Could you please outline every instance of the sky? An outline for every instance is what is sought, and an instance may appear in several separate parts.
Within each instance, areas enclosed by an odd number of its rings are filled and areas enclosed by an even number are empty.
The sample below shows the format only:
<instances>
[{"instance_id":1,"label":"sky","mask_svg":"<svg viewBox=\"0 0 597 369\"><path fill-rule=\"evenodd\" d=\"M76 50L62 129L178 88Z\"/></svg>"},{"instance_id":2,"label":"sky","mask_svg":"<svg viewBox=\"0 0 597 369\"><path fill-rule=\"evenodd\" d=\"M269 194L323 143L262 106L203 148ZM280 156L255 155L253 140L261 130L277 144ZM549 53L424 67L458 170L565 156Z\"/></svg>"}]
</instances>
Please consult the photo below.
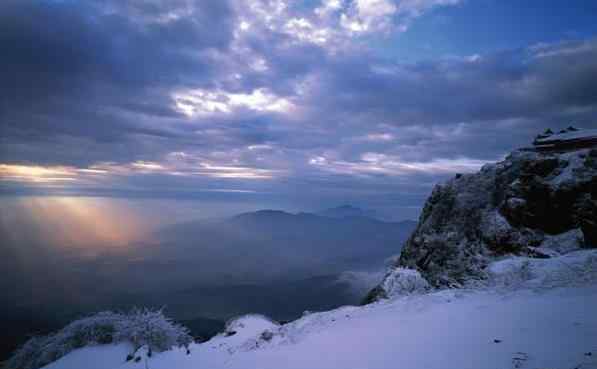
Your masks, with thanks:
<instances>
[{"instance_id":1,"label":"sky","mask_svg":"<svg viewBox=\"0 0 597 369\"><path fill-rule=\"evenodd\" d=\"M414 218L434 184L457 173L476 171L485 163L501 159L512 149L528 145L534 136L547 128L558 129L572 125L585 129L597 126L597 5L596 1L435 0L246 0L242 1L138 0L3 0L0 4L0 192L5 197L50 195L64 197L184 199L260 204L267 207L312 208L351 203L371 208L383 208L397 218Z\"/></svg>"}]
</instances>

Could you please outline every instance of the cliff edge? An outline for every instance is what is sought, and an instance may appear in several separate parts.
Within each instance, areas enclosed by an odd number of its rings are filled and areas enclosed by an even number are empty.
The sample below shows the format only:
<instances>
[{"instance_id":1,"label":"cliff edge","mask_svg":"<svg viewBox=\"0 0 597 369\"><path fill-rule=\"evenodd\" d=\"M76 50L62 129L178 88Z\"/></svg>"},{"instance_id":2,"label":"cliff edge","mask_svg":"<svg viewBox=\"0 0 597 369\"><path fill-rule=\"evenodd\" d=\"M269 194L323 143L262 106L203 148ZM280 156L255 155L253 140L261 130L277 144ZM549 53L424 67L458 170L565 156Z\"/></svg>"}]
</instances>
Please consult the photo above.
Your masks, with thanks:
<instances>
[{"instance_id":1,"label":"cliff edge","mask_svg":"<svg viewBox=\"0 0 597 369\"><path fill-rule=\"evenodd\" d=\"M507 255L547 258L567 253L578 249L597 247L597 130L575 130L545 136L535 141L533 146L514 151L501 162L485 165L478 173L457 175L445 183L436 186L425 204L416 229L407 241L397 263L378 287L371 291L364 302L370 302L388 296L387 286L396 284L389 280L402 275L396 271L407 269L417 271L431 287L459 287L470 281L486 279L488 264Z\"/></svg>"}]
</instances>

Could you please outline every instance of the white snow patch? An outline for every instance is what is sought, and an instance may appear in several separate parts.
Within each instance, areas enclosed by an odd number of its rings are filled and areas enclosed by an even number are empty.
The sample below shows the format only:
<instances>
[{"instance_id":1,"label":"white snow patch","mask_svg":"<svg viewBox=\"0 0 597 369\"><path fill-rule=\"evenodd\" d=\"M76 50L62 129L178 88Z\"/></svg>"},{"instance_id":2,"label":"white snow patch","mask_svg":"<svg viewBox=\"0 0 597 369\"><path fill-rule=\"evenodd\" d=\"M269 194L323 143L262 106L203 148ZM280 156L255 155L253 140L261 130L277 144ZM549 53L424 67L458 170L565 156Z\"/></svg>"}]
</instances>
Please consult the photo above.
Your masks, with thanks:
<instances>
[{"instance_id":1,"label":"white snow patch","mask_svg":"<svg viewBox=\"0 0 597 369\"><path fill-rule=\"evenodd\" d=\"M206 344L221 348L225 348L228 352L232 353L240 349L247 349L255 346L256 342L265 331L274 332L280 327L278 323L265 316L257 314L249 314L232 319L227 323L224 332L211 339Z\"/></svg>"},{"instance_id":2,"label":"white snow patch","mask_svg":"<svg viewBox=\"0 0 597 369\"><path fill-rule=\"evenodd\" d=\"M90 346L73 351L67 355L44 367L44 368L49 369L96 369L117 368L122 367L128 354L130 354L133 348L131 344L122 343L118 344Z\"/></svg>"},{"instance_id":3,"label":"white snow patch","mask_svg":"<svg viewBox=\"0 0 597 369\"><path fill-rule=\"evenodd\" d=\"M536 289L543 289L576 285L580 285L597 282L597 250L581 250L557 257L545 259L541 259L522 257L513 257L491 263L488 268L489 280L491 284L500 288L513 289L527 288Z\"/></svg>"},{"instance_id":4,"label":"white snow patch","mask_svg":"<svg viewBox=\"0 0 597 369\"><path fill-rule=\"evenodd\" d=\"M582 248L584 241L584 236L581 229L577 228L571 230L567 232L552 236L548 235L546 236L541 244L541 249L547 249L555 251L561 254L563 254L580 249Z\"/></svg>"}]
</instances>

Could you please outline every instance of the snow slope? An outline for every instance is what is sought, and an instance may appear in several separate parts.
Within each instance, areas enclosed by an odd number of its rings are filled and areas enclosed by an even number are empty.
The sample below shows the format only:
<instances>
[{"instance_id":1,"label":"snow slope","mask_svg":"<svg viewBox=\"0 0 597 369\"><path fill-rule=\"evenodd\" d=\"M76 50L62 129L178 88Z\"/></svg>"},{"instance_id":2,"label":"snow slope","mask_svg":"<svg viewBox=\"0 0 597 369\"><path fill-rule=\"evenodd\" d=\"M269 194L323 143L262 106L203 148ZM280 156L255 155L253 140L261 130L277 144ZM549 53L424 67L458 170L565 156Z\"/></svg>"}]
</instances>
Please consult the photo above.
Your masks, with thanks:
<instances>
[{"instance_id":1,"label":"snow slope","mask_svg":"<svg viewBox=\"0 0 597 369\"><path fill-rule=\"evenodd\" d=\"M309 314L294 322L281 326L258 314L242 317L228 323L227 331L205 343L191 345L191 354L187 355L184 349L155 354L138 362L126 362L127 345L90 347L74 351L45 369L78 369L149 368L153 369L284 368L318 368L366 369L383 368L438 369L575 368L597 368L597 250L583 250L549 259L507 258L496 261L489 266L490 278L485 285L462 289L441 290L425 294L413 294L397 297L361 307L346 307L327 312Z\"/></svg>"}]
</instances>

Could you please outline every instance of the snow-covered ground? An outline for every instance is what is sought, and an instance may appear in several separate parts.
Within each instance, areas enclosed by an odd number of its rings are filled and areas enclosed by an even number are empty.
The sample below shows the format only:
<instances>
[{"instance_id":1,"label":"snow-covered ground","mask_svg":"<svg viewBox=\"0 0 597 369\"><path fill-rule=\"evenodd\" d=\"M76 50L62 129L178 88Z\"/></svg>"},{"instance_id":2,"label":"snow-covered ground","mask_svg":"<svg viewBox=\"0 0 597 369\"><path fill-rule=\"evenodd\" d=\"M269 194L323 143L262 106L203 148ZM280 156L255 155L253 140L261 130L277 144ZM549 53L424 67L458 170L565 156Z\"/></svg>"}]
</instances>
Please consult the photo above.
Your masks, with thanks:
<instances>
[{"instance_id":1,"label":"snow-covered ground","mask_svg":"<svg viewBox=\"0 0 597 369\"><path fill-rule=\"evenodd\" d=\"M229 323L226 332L205 343L191 345L189 356L183 348L156 354L149 359L140 350L141 362L124 361L131 348L124 344L90 347L76 350L45 368L50 369L83 369L146 368L157 369L280 368L337 368L482 369L530 368L573 369L597 368L597 250L583 250L548 259L509 258L493 263L489 269L490 281L474 288L407 295L361 307L346 307L327 312L309 314L298 320L282 326L259 315L241 317Z\"/></svg>"}]
</instances>

